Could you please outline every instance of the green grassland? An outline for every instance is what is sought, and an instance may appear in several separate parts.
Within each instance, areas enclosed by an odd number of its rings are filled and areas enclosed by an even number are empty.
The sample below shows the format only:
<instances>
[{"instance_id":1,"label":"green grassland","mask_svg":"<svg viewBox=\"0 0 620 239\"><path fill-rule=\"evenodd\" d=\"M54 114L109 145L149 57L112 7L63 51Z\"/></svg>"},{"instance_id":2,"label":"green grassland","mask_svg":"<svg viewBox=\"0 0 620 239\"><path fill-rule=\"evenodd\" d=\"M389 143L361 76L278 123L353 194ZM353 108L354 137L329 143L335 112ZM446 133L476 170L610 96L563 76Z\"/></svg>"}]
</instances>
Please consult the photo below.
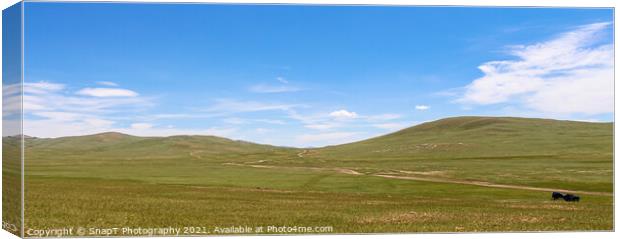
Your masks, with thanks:
<instances>
[{"instance_id":1,"label":"green grassland","mask_svg":"<svg viewBox=\"0 0 620 239\"><path fill-rule=\"evenodd\" d=\"M334 233L401 232L613 230L613 125L609 123L592 123L538 119L482 117L457 117L426 123L383 136L349 144L309 149L278 147L208 136L141 137L113 133L51 139L27 138L25 153L25 228L94 227L114 227L221 226L331 226ZM550 200L550 190L574 191L583 198L577 203ZM10 139L4 138L2 147L9 148Z\"/></svg>"},{"instance_id":2,"label":"green grassland","mask_svg":"<svg viewBox=\"0 0 620 239\"><path fill-rule=\"evenodd\" d=\"M3 229L4 229L14 234L19 234L21 230L21 159L20 140L12 137L3 138L2 165L3 172L2 177L2 211Z\"/></svg>"}]
</instances>

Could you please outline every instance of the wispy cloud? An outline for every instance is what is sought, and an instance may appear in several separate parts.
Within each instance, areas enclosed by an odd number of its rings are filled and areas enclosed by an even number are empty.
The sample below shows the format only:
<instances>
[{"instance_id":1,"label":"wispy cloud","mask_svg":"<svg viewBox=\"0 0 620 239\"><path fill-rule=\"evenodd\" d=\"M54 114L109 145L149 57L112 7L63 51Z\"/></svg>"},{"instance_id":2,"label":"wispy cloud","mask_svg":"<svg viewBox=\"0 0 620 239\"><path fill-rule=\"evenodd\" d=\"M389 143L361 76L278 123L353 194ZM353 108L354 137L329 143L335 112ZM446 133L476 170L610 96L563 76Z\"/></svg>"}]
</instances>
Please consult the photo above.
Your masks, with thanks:
<instances>
[{"instance_id":1,"label":"wispy cloud","mask_svg":"<svg viewBox=\"0 0 620 239\"><path fill-rule=\"evenodd\" d=\"M283 77L276 77L276 80L281 83L286 84L287 84L290 82Z\"/></svg>"},{"instance_id":2,"label":"wispy cloud","mask_svg":"<svg viewBox=\"0 0 620 239\"><path fill-rule=\"evenodd\" d=\"M511 46L509 54L518 58L517 60L503 60L487 62L478 67L484 75L467 85L464 94L456 101L463 104L476 105L486 105L502 103L519 105L542 113L553 114L572 114L576 113L589 115L613 112L614 53L612 44L600 44L600 39L612 23L604 22L580 26L571 31L562 34L551 40L530 45Z\"/></svg>"},{"instance_id":3,"label":"wispy cloud","mask_svg":"<svg viewBox=\"0 0 620 239\"><path fill-rule=\"evenodd\" d=\"M96 97L135 97L139 94L135 92L127 89L111 88L85 88L80 90L75 94L82 95Z\"/></svg>"},{"instance_id":4,"label":"wispy cloud","mask_svg":"<svg viewBox=\"0 0 620 239\"><path fill-rule=\"evenodd\" d=\"M60 121L72 121L77 120L81 118L83 118L84 114L78 113L64 112L44 111L34 111L36 112L32 112L32 114L40 117L57 120Z\"/></svg>"},{"instance_id":5,"label":"wispy cloud","mask_svg":"<svg viewBox=\"0 0 620 239\"><path fill-rule=\"evenodd\" d=\"M416 105L415 108L417 110L423 111L426 110L430 109L430 106L424 105Z\"/></svg>"},{"instance_id":6,"label":"wispy cloud","mask_svg":"<svg viewBox=\"0 0 620 239\"><path fill-rule=\"evenodd\" d=\"M185 128L163 127L154 127L134 128L111 128L110 131L120 132L132 135L141 136L163 136L186 135L206 135L217 136L221 137L234 138L239 129L235 128L215 127L205 128Z\"/></svg>"},{"instance_id":7,"label":"wispy cloud","mask_svg":"<svg viewBox=\"0 0 620 239\"><path fill-rule=\"evenodd\" d=\"M74 112L98 112L118 109L127 107L136 108L144 108L150 104L149 100L145 98L132 96L133 97L109 97L111 98L79 94L73 94L65 90L65 86L62 84L47 82L24 83L23 107L25 111L30 112L51 111Z\"/></svg>"},{"instance_id":8,"label":"wispy cloud","mask_svg":"<svg viewBox=\"0 0 620 239\"><path fill-rule=\"evenodd\" d=\"M108 81L100 81L96 82L97 84L106 86L110 86L114 87L118 86L118 84L114 82Z\"/></svg>"},{"instance_id":9,"label":"wispy cloud","mask_svg":"<svg viewBox=\"0 0 620 239\"><path fill-rule=\"evenodd\" d=\"M123 97L101 97L97 94L79 94L67 90L65 85L51 82L28 82L24 84L23 108L25 113L24 118L24 133L30 135L41 137L55 137L71 135L81 135L91 133L97 133L111 129L116 124L115 115L120 114L135 113L150 107L152 104L148 99L135 95Z\"/></svg>"},{"instance_id":10,"label":"wispy cloud","mask_svg":"<svg viewBox=\"0 0 620 239\"><path fill-rule=\"evenodd\" d=\"M63 90L66 86L63 84L42 81L40 82L27 82L23 84L24 92L24 94L43 94L53 92L57 92Z\"/></svg>"},{"instance_id":11,"label":"wispy cloud","mask_svg":"<svg viewBox=\"0 0 620 239\"><path fill-rule=\"evenodd\" d=\"M21 114L22 104L22 100L21 93L22 85L18 83L16 84L4 84L2 87L2 100L3 98L2 106L2 110L3 120L7 120L12 117L17 117ZM13 128L18 130L20 128ZM18 120L17 118L13 120Z\"/></svg>"},{"instance_id":12,"label":"wispy cloud","mask_svg":"<svg viewBox=\"0 0 620 239\"><path fill-rule=\"evenodd\" d=\"M275 78L276 80L279 84L257 84L250 87L249 90L250 92L259 93L281 93L294 92L301 91L302 89L298 87L289 85L289 81L283 77L280 76Z\"/></svg>"},{"instance_id":13,"label":"wispy cloud","mask_svg":"<svg viewBox=\"0 0 620 239\"><path fill-rule=\"evenodd\" d=\"M25 120L24 134L40 137L56 137L69 136L86 135L110 131L139 136L162 136L185 135L210 135L223 137L234 138L239 129L232 127L227 128L223 127L197 128L176 128L171 126L159 127L149 123L134 123L126 127L114 127L115 122L96 118L89 118L73 121L62 121L54 119L32 120Z\"/></svg>"},{"instance_id":14,"label":"wispy cloud","mask_svg":"<svg viewBox=\"0 0 620 239\"><path fill-rule=\"evenodd\" d=\"M92 118L86 118L81 120L86 124L94 127L95 128L104 128L112 126L115 122L116 123L115 121L107 120L94 117Z\"/></svg>"},{"instance_id":15,"label":"wispy cloud","mask_svg":"<svg viewBox=\"0 0 620 239\"><path fill-rule=\"evenodd\" d=\"M250 91L256 93L276 93L295 92L300 91L300 88L295 87L291 86L281 85L273 85L260 84L250 87Z\"/></svg>"},{"instance_id":16,"label":"wispy cloud","mask_svg":"<svg viewBox=\"0 0 620 239\"><path fill-rule=\"evenodd\" d=\"M153 128L153 124L147 123L134 123L130 125L131 129L149 129Z\"/></svg>"},{"instance_id":17,"label":"wispy cloud","mask_svg":"<svg viewBox=\"0 0 620 239\"><path fill-rule=\"evenodd\" d=\"M338 110L332 112L328 115L334 118L339 120L352 119L358 118L358 114L355 112L350 111L343 109L342 110Z\"/></svg>"},{"instance_id":18,"label":"wispy cloud","mask_svg":"<svg viewBox=\"0 0 620 239\"><path fill-rule=\"evenodd\" d=\"M263 111L287 111L294 108L301 107L301 105L291 104L274 103L270 103L255 101L249 101L230 99L217 99L213 105L203 111L209 112L232 113L254 112Z\"/></svg>"},{"instance_id":19,"label":"wispy cloud","mask_svg":"<svg viewBox=\"0 0 620 239\"><path fill-rule=\"evenodd\" d=\"M341 131L348 128L365 129L377 128L391 130L402 128L410 126L402 122L393 122L393 120L400 119L404 116L397 114L392 114L388 113L384 114L368 115L362 115L355 112L343 109L325 113L321 113L308 115L304 115L292 110L289 113L289 117L302 123L304 128L321 131L322 134Z\"/></svg>"}]
</instances>

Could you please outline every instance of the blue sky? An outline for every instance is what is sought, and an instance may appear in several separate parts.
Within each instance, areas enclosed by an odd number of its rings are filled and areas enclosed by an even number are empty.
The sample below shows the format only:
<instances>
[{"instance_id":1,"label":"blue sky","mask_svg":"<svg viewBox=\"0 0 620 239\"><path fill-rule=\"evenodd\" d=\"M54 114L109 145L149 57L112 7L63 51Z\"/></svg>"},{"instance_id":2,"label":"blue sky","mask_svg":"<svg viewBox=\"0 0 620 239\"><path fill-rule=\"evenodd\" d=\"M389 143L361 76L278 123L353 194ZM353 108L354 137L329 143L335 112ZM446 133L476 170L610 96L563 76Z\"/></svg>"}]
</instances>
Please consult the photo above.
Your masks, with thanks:
<instances>
[{"instance_id":1,"label":"blue sky","mask_svg":"<svg viewBox=\"0 0 620 239\"><path fill-rule=\"evenodd\" d=\"M349 142L380 135L427 121L453 116L472 115L515 116L597 121L613 121L613 66L612 9L478 8L237 5L108 4L44 3L28 2L25 6L25 134L43 137L54 137L116 131L137 135L208 134L269 144L293 146L319 146Z\"/></svg>"}]
</instances>

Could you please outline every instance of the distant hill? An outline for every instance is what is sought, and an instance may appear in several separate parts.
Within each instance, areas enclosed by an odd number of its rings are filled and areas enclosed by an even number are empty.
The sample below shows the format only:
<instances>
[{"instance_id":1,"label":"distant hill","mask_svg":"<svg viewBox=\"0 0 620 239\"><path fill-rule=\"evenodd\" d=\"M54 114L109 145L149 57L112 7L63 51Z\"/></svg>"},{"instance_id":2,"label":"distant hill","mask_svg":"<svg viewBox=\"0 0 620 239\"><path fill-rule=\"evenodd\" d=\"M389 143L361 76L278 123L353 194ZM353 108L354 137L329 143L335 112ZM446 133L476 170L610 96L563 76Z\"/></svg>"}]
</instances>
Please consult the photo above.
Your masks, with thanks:
<instances>
[{"instance_id":1,"label":"distant hill","mask_svg":"<svg viewBox=\"0 0 620 239\"><path fill-rule=\"evenodd\" d=\"M397 177L433 177L453 180L480 181L511 185L523 185L546 188L558 188L587 191L612 192L613 186L613 124L509 117L457 117L443 119L418 125L386 135L352 143L320 148L289 148L258 144L211 136L140 137L111 132L92 135L56 138L26 138L25 165L26 175L33 176L94 178L136 180L159 183L180 183L218 185L229 185L234 182L258 186L255 182L263 182L262 186L288 183L300 188L320 182L323 186L333 187L339 184L341 176L354 172L366 175L387 175ZM6 158L19 156L19 139L7 137L3 141ZM305 177L314 174L323 174L309 181L294 181L299 176ZM325 174L339 175L332 178L324 178ZM365 190L359 184L354 190Z\"/></svg>"},{"instance_id":2,"label":"distant hill","mask_svg":"<svg viewBox=\"0 0 620 239\"><path fill-rule=\"evenodd\" d=\"M349 158L370 157L374 155L391 156L415 156L432 157L436 156L473 157L511 155L553 155L570 153L613 152L613 124L528 118L502 117L454 117L421 124L386 135L348 144L327 147L317 150L324 156L333 156L337 158Z\"/></svg>"},{"instance_id":3,"label":"distant hill","mask_svg":"<svg viewBox=\"0 0 620 239\"><path fill-rule=\"evenodd\" d=\"M446 157L457 158L462 157L509 156L554 155L573 153L611 153L613 148L613 124L526 118L502 117L454 117L421 124L382 136L352 143L321 148L310 150L318 157L336 159L382 158L417 157ZM195 136L141 137L113 132L108 132L93 135L52 138L26 138L26 147L29 152L41 155L64 155L86 153L90 155L111 156L125 155L130 156L163 156L195 154L216 156L257 154L276 151L290 152L299 149L271 146L213 136ZM17 139L5 136L5 145Z\"/></svg>"},{"instance_id":4,"label":"distant hill","mask_svg":"<svg viewBox=\"0 0 620 239\"><path fill-rule=\"evenodd\" d=\"M26 139L26 153L35 154L36 158L44 158L46 154L49 157L81 155L86 154L93 156L104 158L135 157L158 157L185 156L191 154L197 157L202 157L208 155L215 155L220 156L244 154L257 154L279 150L286 150L286 148L281 148L273 146L252 143L213 136L190 136L186 135L163 137L143 137L135 136L114 132L107 132L98 134L82 136L75 136L55 138L32 138Z\"/></svg>"}]
</instances>

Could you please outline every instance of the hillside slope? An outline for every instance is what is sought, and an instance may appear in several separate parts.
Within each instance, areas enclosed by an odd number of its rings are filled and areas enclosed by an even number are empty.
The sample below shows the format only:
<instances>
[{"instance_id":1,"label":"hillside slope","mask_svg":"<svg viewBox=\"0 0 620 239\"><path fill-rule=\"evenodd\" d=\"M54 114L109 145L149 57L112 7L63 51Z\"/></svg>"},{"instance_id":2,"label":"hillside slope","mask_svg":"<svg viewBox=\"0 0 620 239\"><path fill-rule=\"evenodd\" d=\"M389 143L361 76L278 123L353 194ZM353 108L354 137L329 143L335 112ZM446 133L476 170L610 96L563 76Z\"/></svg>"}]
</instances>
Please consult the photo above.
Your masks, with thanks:
<instances>
[{"instance_id":1,"label":"hillside slope","mask_svg":"<svg viewBox=\"0 0 620 239\"><path fill-rule=\"evenodd\" d=\"M292 184L305 183L293 180L300 175L332 173L363 175L390 175L396 177L421 177L441 181L474 181L503 184L598 192L610 192L613 188L613 132L611 123L595 123L538 119L493 117L456 117L422 124L387 135L353 143L316 149L287 148L257 144L209 136L139 137L115 133L49 139L31 138L26 139L26 176L80 177L147 181L153 183L173 183L223 185L237 184L261 186L279 184L285 182Z\"/></svg>"},{"instance_id":2,"label":"hillside slope","mask_svg":"<svg viewBox=\"0 0 620 239\"><path fill-rule=\"evenodd\" d=\"M578 154L598 154L611 155L613 148L613 123L597 123L543 119L503 117L456 117L443 119L418 125L386 135L358 142L322 148L317 150L319 154L325 157L334 157L339 159L377 157L403 157L465 157L520 156Z\"/></svg>"},{"instance_id":3,"label":"hillside slope","mask_svg":"<svg viewBox=\"0 0 620 239\"><path fill-rule=\"evenodd\" d=\"M613 149L613 124L526 118L500 117L455 117L425 123L382 136L352 143L307 150L306 157L333 161L369 159L375 160L404 158L408 159L423 158L454 158L548 157L556 157L566 155L596 155L610 159ZM286 154L288 159L305 149L298 149L264 145L212 136L139 137L119 133L109 132L94 135L52 138L26 138L26 146L27 154L33 158L82 156L87 155L99 158L138 157L171 157L190 154L195 157L206 158L210 157L223 159L241 156L268 156L274 152Z\"/></svg>"},{"instance_id":4,"label":"hillside slope","mask_svg":"<svg viewBox=\"0 0 620 239\"><path fill-rule=\"evenodd\" d=\"M387 135L349 144L315 149L284 148L206 136L140 137L112 133L51 139L28 138L26 142L25 185L26 214L29 228L58 228L99 219L96 226L112 228L127 222L144 228L171 225L180 222L190 225L229 223L233 225L260 225L266 221L278 225L324 223L344 232L367 228L370 232L389 231L449 231L458 226L470 231L493 230L501 231L522 230L613 230L613 173L612 124L514 118L460 117L430 122ZM579 204L550 200L550 191L571 192L583 197ZM17 152L14 142L5 141L3 145L15 149L7 152ZM162 212L161 208L174 208L174 213ZM5 205L19 205L19 199Z\"/></svg>"},{"instance_id":5,"label":"hillside slope","mask_svg":"<svg viewBox=\"0 0 620 239\"><path fill-rule=\"evenodd\" d=\"M243 155L252 155L292 150L290 149L235 140L213 136L195 136L143 137L134 136L113 132L107 132L93 135L64 137L58 138L32 138L26 139L26 153L29 159L38 160L69 159L73 158L82 160L86 155L91 160L112 159L152 159L168 158L172 159L181 157L198 158L227 158L231 159Z\"/></svg>"}]
</instances>

